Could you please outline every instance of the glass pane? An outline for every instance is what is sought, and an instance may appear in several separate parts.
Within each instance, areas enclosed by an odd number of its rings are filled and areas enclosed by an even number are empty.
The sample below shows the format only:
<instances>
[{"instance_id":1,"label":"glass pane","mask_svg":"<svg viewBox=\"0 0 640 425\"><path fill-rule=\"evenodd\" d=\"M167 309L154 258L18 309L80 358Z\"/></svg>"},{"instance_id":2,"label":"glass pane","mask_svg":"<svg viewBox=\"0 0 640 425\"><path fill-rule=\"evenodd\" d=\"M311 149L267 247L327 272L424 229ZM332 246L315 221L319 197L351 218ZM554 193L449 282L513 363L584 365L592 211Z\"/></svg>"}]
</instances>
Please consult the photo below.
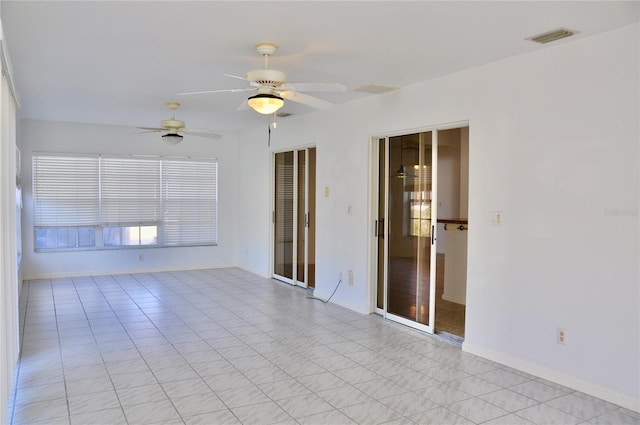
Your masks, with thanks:
<instances>
[{"instance_id":1,"label":"glass pane","mask_svg":"<svg viewBox=\"0 0 640 425\"><path fill-rule=\"evenodd\" d=\"M122 246L121 239L121 227L107 227L103 229L103 243L105 247L116 246Z\"/></svg>"},{"instance_id":2,"label":"glass pane","mask_svg":"<svg viewBox=\"0 0 640 425\"><path fill-rule=\"evenodd\" d=\"M294 177L293 173L294 163L294 155L292 151L279 153L275 154L275 200L274 223L275 227L274 236L274 273L281 276L292 279L293 275L293 219Z\"/></svg>"},{"instance_id":3,"label":"glass pane","mask_svg":"<svg viewBox=\"0 0 640 425\"><path fill-rule=\"evenodd\" d=\"M417 193L415 204L415 218L417 223L416 230L419 250L418 267L418 282L416 300L418 307L415 321L429 326L430 292L431 283L430 278L432 214L431 208L432 190L432 132L419 134L419 165L413 169L415 173L413 191Z\"/></svg>"},{"instance_id":4,"label":"glass pane","mask_svg":"<svg viewBox=\"0 0 640 425\"><path fill-rule=\"evenodd\" d=\"M305 282L305 239L306 217L306 180L305 176L306 172L306 150L301 150L297 152L298 158L297 185L297 190L298 194L297 199L297 223L296 270L297 268L296 279L299 282Z\"/></svg>"},{"instance_id":5,"label":"glass pane","mask_svg":"<svg viewBox=\"0 0 640 425\"><path fill-rule=\"evenodd\" d=\"M57 248L74 248L77 246L76 241L76 228L70 228L66 229L57 229Z\"/></svg>"},{"instance_id":6,"label":"glass pane","mask_svg":"<svg viewBox=\"0 0 640 425\"><path fill-rule=\"evenodd\" d=\"M95 247L95 228L79 228L78 231L78 247Z\"/></svg>"},{"instance_id":7,"label":"glass pane","mask_svg":"<svg viewBox=\"0 0 640 425\"><path fill-rule=\"evenodd\" d=\"M377 278L377 291L376 304L379 309L384 309L384 248L384 225L385 203L386 160L386 151L385 149L386 139L379 139L378 153L379 157L378 166L379 171L378 176L378 200L377 227L376 231L378 247L377 251L378 255L377 263L378 267Z\"/></svg>"},{"instance_id":8,"label":"glass pane","mask_svg":"<svg viewBox=\"0 0 640 425\"><path fill-rule=\"evenodd\" d=\"M308 252L308 261L307 282L309 287L315 287L315 230L316 226L315 222L316 200L316 148L310 148L308 151L308 202L309 206L308 211L308 242L307 246Z\"/></svg>"},{"instance_id":9,"label":"glass pane","mask_svg":"<svg viewBox=\"0 0 640 425\"><path fill-rule=\"evenodd\" d=\"M128 227L122 227L122 245L133 246L140 245L140 226L132 226Z\"/></svg>"},{"instance_id":10,"label":"glass pane","mask_svg":"<svg viewBox=\"0 0 640 425\"><path fill-rule=\"evenodd\" d=\"M157 245L157 226L140 226L140 245Z\"/></svg>"},{"instance_id":11,"label":"glass pane","mask_svg":"<svg viewBox=\"0 0 640 425\"><path fill-rule=\"evenodd\" d=\"M389 138L389 174L388 178L389 192L388 216L386 221L388 226L388 301L387 310L391 313L424 324L429 325L429 278L431 210L430 205L431 188L430 184L431 174L431 133L414 134Z\"/></svg>"},{"instance_id":12,"label":"glass pane","mask_svg":"<svg viewBox=\"0 0 640 425\"><path fill-rule=\"evenodd\" d=\"M56 229L36 229L36 249L51 249L57 247L56 242Z\"/></svg>"}]
</instances>

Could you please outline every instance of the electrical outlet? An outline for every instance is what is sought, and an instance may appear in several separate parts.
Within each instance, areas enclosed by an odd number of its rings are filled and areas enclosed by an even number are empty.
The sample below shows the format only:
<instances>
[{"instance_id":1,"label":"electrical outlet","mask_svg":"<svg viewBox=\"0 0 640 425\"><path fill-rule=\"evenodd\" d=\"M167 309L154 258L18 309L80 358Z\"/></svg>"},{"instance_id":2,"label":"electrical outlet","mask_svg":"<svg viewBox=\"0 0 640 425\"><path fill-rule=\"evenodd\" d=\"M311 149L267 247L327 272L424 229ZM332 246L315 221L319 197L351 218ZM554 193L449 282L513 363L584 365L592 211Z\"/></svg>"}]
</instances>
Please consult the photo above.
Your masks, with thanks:
<instances>
[{"instance_id":1,"label":"electrical outlet","mask_svg":"<svg viewBox=\"0 0 640 425\"><path fill-rule=\"evenodd\" d=\"M566 333L565 329L559 328L557 328L557 333L556 337L557 339L557 343L563 345L566 343Z\"/></svg>"},{"instance_id":2,"label":"electrical outlet","mask_svg":"<svg viewBox=\"0 0 640 425\"><path fill-rule=\"evenodd\" d=\"M354 277L353 270L349 270L348 273L349 280L348 281L348 282L351 287L354 283Z\"/></svg>"}]
</instances>

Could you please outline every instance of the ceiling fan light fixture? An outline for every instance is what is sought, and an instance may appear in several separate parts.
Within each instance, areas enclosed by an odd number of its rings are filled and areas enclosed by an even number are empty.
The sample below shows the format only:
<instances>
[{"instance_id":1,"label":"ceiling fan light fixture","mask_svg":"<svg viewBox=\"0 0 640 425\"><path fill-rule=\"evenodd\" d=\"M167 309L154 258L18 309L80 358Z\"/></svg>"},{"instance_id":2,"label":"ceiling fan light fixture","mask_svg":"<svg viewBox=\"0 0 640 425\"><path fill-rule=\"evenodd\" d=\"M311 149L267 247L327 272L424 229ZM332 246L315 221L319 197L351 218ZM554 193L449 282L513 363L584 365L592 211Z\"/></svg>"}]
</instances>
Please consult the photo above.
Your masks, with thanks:
<instances>
[{"instance_id":1,"label":"ceiling fan light fixture","mask_svg":"<svg viewBox=\"0 0 640 425\"><path fill-rule=\"evenodd\" d=\"M284 100L280 97L272 94L262 93L257 94L248 98L248 105L252 108L257 112L263 114L271 114L275 112L283 106L284 106Z\"/></svg>"},{"instance_id":2,"label":"ceiling fan light fixture","mask_svg":"<svg viewBox=\"0 0 640 425\"><path fill-rule=\"evenodd\" d=\"M164 142L171 145L175 145L181 142L183 138L183 136L176 133L168 133L164 135L163 134L162 138Z\"/></svg>"}]
</instances>

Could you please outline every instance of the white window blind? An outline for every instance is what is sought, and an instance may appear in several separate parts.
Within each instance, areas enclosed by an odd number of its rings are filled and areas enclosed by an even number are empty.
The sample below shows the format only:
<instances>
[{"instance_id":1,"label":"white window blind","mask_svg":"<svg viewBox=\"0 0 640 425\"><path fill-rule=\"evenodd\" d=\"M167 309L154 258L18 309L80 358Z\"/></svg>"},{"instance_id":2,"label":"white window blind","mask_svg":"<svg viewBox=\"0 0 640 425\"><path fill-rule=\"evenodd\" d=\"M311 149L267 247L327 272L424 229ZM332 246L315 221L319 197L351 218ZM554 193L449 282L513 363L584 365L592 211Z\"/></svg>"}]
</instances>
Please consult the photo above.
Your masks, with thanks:
<instances>
[{"instance_id":1,"label":"white window blind","mask_svg":"<svg viewBox=\"0 0 640 425\"><path fill-rule=\"evenodd\" d=\"M216 161L164 160L162 164L162 197L163 219L163 237L165 246L208 244L213 244L217 242L217 165Z\"/></svg>"},{"instance_id":2,"label":"white window blind","mask_svg":"<svg viewBox=\"0 0 640 425\"><path fill-rule=\"evenodd\" d=\"M75 157L46 155L34 155L32 164L33 180L34 225L40 227L93 226L97 225L99 221L99 189L98 156L79 156Z\"/></svg>"},{"instance_id":3,"label":"white window blind","mask_svg":"<svg viewBox=\"0 0 640 425\"><path fill-rule=\"evenodd\" d=\"M160 221L160 161L156 159L149 159L118 157L102 157L100 162L101 190L101 202L102 224L107 226L133 224L156 223Z\"/></svg>"},{"instance_id":4,"label":"white window blind","mask_svg":"<svg viewBox=\"0 0 640 425\"><path fill-rule=\"evenodd\" d=\"M217 163L216 159L163 158L159 157L69 156L54 154L34 154L33 161L34 227L37 249L88 248L119 247L132 244L123 242L121 232L141 232L137 244L148 245L146 238L152 238L154 246L213 245L217 243ZM83 243L89 234L92 238L97 234L103 237L91 240L93 244ZM152 232L146 236L142 236L143 231Z\"/></svg>"}]
</instances>

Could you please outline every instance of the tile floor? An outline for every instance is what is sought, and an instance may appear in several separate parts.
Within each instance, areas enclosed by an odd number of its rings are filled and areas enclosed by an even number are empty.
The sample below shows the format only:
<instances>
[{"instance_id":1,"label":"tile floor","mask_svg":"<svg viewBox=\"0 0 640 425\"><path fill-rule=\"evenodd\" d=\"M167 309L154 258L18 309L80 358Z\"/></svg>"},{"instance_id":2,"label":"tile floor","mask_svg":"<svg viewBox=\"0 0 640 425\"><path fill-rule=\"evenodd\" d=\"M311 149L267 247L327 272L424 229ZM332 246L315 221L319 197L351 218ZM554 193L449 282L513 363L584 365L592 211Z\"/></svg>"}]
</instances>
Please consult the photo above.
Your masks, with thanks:
<instances>
[{"instance_id":1,"label":"tile floor","mask_svg":"<svg viewBox=\"0 0 640 425\"><path fill-rule=\"evenodd\" d=\"M10 424L331 424L533 424L640 424L640 414L460 351L457 347L433 337L373 316L365 316L308 298L308 292L233 268L195 271L44 280L25 282L21 298L23 346L9 420Z\"/></svg>"}]
</instances>

